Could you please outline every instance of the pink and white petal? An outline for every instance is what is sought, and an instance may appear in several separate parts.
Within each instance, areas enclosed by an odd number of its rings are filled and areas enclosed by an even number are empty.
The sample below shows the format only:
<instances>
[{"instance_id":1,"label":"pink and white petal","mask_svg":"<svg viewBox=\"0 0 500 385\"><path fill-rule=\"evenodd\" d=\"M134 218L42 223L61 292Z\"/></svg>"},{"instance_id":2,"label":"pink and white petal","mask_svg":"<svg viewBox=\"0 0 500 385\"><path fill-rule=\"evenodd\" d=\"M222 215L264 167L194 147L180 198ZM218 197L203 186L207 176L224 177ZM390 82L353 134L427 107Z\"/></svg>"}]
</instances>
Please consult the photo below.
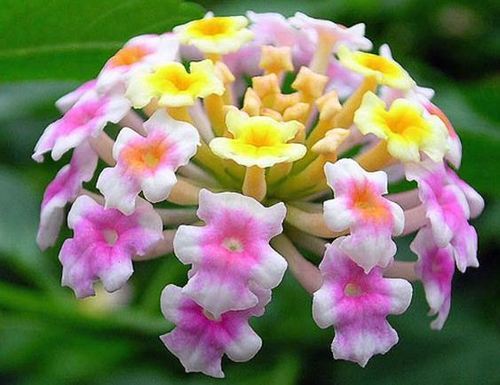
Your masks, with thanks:
<instances>
[{"instance_id":1,"label":"pink and white petal","mask_svg":"<svg viewBox=\"0 0 500 385\"><path fill-rule=\"evenodd\" d=\"M245 282L238 277L233 277L233 272L229 270L223 271L210 270L206 268L195 269L195 270L182 292L212 314L215 318L219 318L221 314L230 311L245 310L253 307L258 304L258 299L256 295L250 291Z\"/></svg>"},{"instance_id":2,"label":"pink and white petal","mask_svg":"<svg viewBox=\"0 0 500 385\"><path fill-rule=\"evenodd\" d=\"M142 136L132 129L128 127L123 127L120 131L113 146L113 159L118 160L120 154L124 148L128 146L130 142L143 138Z\"/></svg>"},{"instance_id":3,"label":"pink and white petal","mask_svg":"<svg viewBox=\"0 0 500 385\"><path fill-rule=\"evenodd\" d=\"M229 192L219 193L213 193L205 189L201 189L199 196L199 208L197 212L198 217L208 222L214 215L218 215L222 209L233 210L241 210L248 213L253 217L257 218L265 226L266 232L270 238L274 237L282 232L282 223L286 214L286 206L281 202L270 207L265 207L253 198L236 193Z\"/></svg>"},{"instance_id":4,"label":"pink and white petal","mask_svg":"<svg viewBox=\"0 0 500 385\"><path fill-rule=\"evenodd\" d=\"M135 208L136 199L142 188L136 178L129 174L119 166L116 166L111 168L105 168L101 173L97 181L96 186L100 192L105 196L105 208L115 208L127 215L132 214Z\"/></svg>"},{"instance_id":5,"label":"pink and white petal","mask_svg":"<svg viewBox=\"0 0 500 385\"><path fill-rule=\"evenodd\" d=\"M59 255L59 259L62 265L63 265L61 282L62 286L70 287L74 291L77 298L82 298L94 295L93 282L94 277L90 267L85 262L85 256L89 254L89 250L82 250L74 239L67 239L62 246Z\"/></svg>"},{"instance_id":6,"label":"pink and white petal","mask_svg":"<svg viewBox=\"0 0 500 385\"><path fill-rule=\"evenodd\" d=\"M335 311L336 307L336 303L335 298L333 294L335 292L335 288L327 282L325 282L320 289L315 292L313 296L313 303L312 308L313 318L317 325L321 328L326 328L338 322L338 315Z\"/></svg>"},{"instance_id":7,"label":"pink and white petal","mask_svg":"<svg viewBox=\"0 0 500 385\"><path fill-rule=\"evenodd\" d=\"M99 204L90 197L85 195L82 195L77 198L73 204L67 218L68 226L71 229L75 229L78 224L88 213L92 212L101 208Z\"/></svg>"},{"instance_id":8,"label":"pink and white petal","mask_svg":"<svg viewBox=\"0 0 500 385\"><path fill-rule=\"evenodd\" d=\"M244 324L238 329L238 334L225 348L225 352L230 359L236 362L245 362L253 358L257 353L260 349L262 345L262 340L256 333L248 324Z\"/></svg>"},{"instance_id":9,"label":"pink and white petal","mask_svg":"<svg viewBox=\"0 0 500 385\"><path fill-rule=\"evenodd\" d=\"M180 310L181 302L183 297L181 288L173 284L169 284L162 290L160 302L162 314L163 314L165 318L175 324L181 323L182 315Z\"/></svg>"},{"instance_id":10,"label":"pink and white petal","mask_svg":"<svg viewBox=\"0 0 500 385\"><path fill-rule=\"evenodd\" d=\"M412 286L409 282L403 279L398 279L393 278L384 280L389 287L390 293L390 314L394 314L396 315L404 313L408 308L411 302L412 296L413 291Z\"/></svg>"},{"instance_id":11,"label":"pink and white petal","mask_svg":"<svg viewBox=\"0 0 500 385\"><path fill-rule=\"evenodd\" d=\"M436 330L441 330L443 327L448 317L450 311L451 305L451 299L449 296L443 303L439 310L438 315L431 323L430 325L431 329Z\"/></svg>"},{"instance_id":12,"label":"pink and white petal","mask_svg":"<svg viewBox=\"0 0 500 385\"><path fill-rule=\"evenodd\" d=\"M67 111L77 103L80 99L87 91L94 90L96 83L96 78L86 82L73 91L65 95L58 99L55 103L56 107L63 113Z\"/></svg>"},{"instance_id":13,"label":"pink and white petal","mask_svg":"<svg viewBox=\"0 0 500 385\"><path fill-rule=\"evenodd\" d=\"M148 133L149 133L159 129L166 133L168 137L175 145L175 150L179 160L178 164L174 164L174 168L187 164L192 157L196 154L197 148L200 144L200 137L197 129L192 124L185 122L176 120L171 117L163 110L158 110L143 124Z\"/></svg>"},{"instance_id":14,"label":"pink and white petal","mask_svg":"<svg viewBox=\"0 0 500 385\"><path fill-rule=\"evenodd\" d=\"M69 150L78 146L84 142L89 136L94 136L89 133L95 129L91 126L83 128L84 127L80 128L73 131L69 134L64 136L60 136L56 139L51 152L52 160L56 161L60 160L63 155Z\"/></svg>"},{"instance_id":15,"label":"pink and white petal","mask_svg":"<svg viewBox=\"0 0 500 385\"><path fill-rule=\"evenodd\" d=\"M325 163L324 170L328 184L336 194L341 193L348 190L351 183L353 181L361 183L365 180L365 172L357 162L348 158L343 158L333 163Z\"/></svg>"},{"instance_id":16,"label":"pink and white petal","mask_svg":"<svg viewBox=\"0 0 500 385\"><path fill-rule=\"evenodd\" d=\"M99 271L98 275L101 280L106 291L113 292L123 287L128 280L132 275L134 270L133 269L131 258L123 251L123 255L118 255L121 250L117 249L113 255L109 257L113 259L113 262L104 268Z\"/></svg>"},{"instance_id":17,"label":"pink and white petal","mask_svg":"<svg viewBox=\"0 0 500 385\"><path fill-rule=\"evenodd\" d=\"M327 225L332 231L342 231L348 228L353 225L356 221L356 217L350 206L349 198L345 197L337 197L330 200L325 201L323 205L324 209L324 218Z\"/></svg>"},{"instance_id":18,"label":"pink and white petal","mask_svg":"<svg viewBox=\"0 0 500 385\"><path fill-rule=\"evenodd\" d=\"M454 255L457 267L460 272L464 273L468 267L479 267L479 262L477 258L477 244L478 242L476 230L465 221L457 231L451 243L454 250Z\"/></svg>"},{"instance_id":19,"label":"pink and white petal","mask_svg":"<svg viewBox=\"0 0 500 385\"><path fill-rule=\"evenodd\" d=\"M217 378L223 378L224 374L221 367L221 361L223 353L220 349L210 346L196 335L192 335L181 329L176 328L171 332L161 336L160 338L167 348L171 352L178 358L185 369L186 373L195 372L201 372L207 375Z\"/></svg>"},{"instance_id":20,"label":"pink and white petal","mask_svg":"<svg viewBox=\"0 0 500 385\"><path fill-rule=\"evenodd\" d=\"M271 289L279 285L287 268L287 262L282 256L269 246L266 246L265 249L260 256L259 261L252 269L251 274L251 279L257 282L261 288Z\"/></svg>"},{"instance_id":21,"label":"pink and white petal","mask_svg":"<svg viewBox=\"0 0 500 385\"><path fill-rule=\"evenodd\" d=\"M345 237L340 245L341 250L345 252L358 266L362 267L366 274L370 272L373 267L378 266L384 268L388 266L393 260L393 256L396 254L397 248L389 233L383 232L379 233L369 229L361 229L352 232L349 236Z\"/></svg>"},{"instance_id":22,"label":"pink and white petal","mask_svg":"<svg viewBox=\"0 0 500 385\"><path fill-rule=\"evenodd\" d=\"M336 329L336 334L332 344L332 351L335 359L343 359L356 362L361 366L364 367L372 356L376 354L384 354L390 350L398 341L398 336L396 332L384 318L372 318L370 319L365 319L353 324L344 326Z\"/></svg>"},{"instance_id":23,"label":"pink and white petal","mask_svg":"<svg viewBox=\"0 0 500 385\"><path fill-rule=\"evenodd\" d=\"M397 236L401 234L403 232L405 223L405 217L403 209L397 203L387 200L386 201L386 202L389 206L393 220L393 224L392 233L393 236Z\"/></svg>"},{"instance_id":24,"label":"pink and white petal","mask_svg":"<svg viewBox=\"0 0 500 385\"><path fill-rule=\"evenodd\" d=\"M204 228L197 226L180 225L176 233L173 242L174 252L177 258L184 264L195 264L200 263L203 257L202 242L204 235Z\"/></svg>"},{"instance_id":25,"label":"pink and white petal","mask_svg":"<svg viewBox=\"0 0 500 385\"><path fill-rule=\"evenodd\" d=\"M157 170L151 175L142 178L141 187L145 198L149 201L153 203L159 202L164 200L167 198L175 184L177 183L177 179L174 172L169 168L164 167Z\"/></svg>"},{"instance_id":26,"label":"pink and white petal","mask_svg":"<svg viewBox=\"0 0 500 385\"><path fill-rule=\"evenodd\" d=\"M464 181L460 179L456 173L448 168L447 171L447 177L450 183L454 184L461 190L464 195L469 207L470 211L470 217L475 218L480 215L483 210L485 205L484 200L479 193Z\"/></svg>"}]
</instances>

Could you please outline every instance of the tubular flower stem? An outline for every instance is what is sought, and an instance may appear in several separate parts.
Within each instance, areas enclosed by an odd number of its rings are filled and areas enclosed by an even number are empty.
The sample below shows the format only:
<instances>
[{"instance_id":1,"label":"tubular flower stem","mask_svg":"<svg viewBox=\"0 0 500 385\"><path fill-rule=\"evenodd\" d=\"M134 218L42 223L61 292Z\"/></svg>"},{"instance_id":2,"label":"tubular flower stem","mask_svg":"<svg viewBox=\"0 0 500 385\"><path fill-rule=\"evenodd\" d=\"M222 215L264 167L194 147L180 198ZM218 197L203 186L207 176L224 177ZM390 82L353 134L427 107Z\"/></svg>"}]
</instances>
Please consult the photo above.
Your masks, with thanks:
<instances>
[{"instance_id":1,"label":"tubular flower stem","mask_svg":"<svg viewBox=\"0 0 500 385\"><path fill-rule=\"evenodd\" d=\"M287 205L287 211L286 222L289 223L298 229L308 234L323 238L334 238L346 234L346 232L335 232L329 229L326 224L322 212L307 212L290 205Z\"/></svg>"},{"instance_id":2,"label":"tubular flower stem","mask_svg":"<svg viewBox=\"0 0 500 385\"><path fill-rule=\"evenodd\" d=\"M320 288L322 281L321 273L315 265L305 259L295 247L288 237L282 234L275 238L272 243L275 248L284 256L287 261L291 271L297 280L310 295Z\"/></svg>"},{"instance_id":3,"label":"tubular flower stem","mask_svg":"<svg viewBox=\"0 0 500 385\"><path fill-rule=\"evenodd\" d=\"M394 261L389 267L385 269L383 273L385 277L394 278L401 278L411 282L417 281L419 279L415 269L416 267L416 262Z\"/></svg>"},{"instance_id":4,"label":"tubular flower stem","mask_svg":"<svg viewBox=\"0 0 500 385\"><path fill-rule=\"evenodd\" d=\"M247 16L217 17L209 12L204 18L175 27L173 33L135 36L108 60L97 76L55 102L63 116L45 129L35 147L32 158L41 163L48 152L55 162L72 150L70 162L62 167L47 187L42 200L37 243L42 250L55 245L68 208L68 226L73 233L60 249L63 285L70 287L78 298L94 295L94 281L101 281L105 291L119 290L132 278L134 263L172 254L190 268L183 288L166 282L160 300L163 314L176 328L160 337L168 350L179 359L186 370L223 378L222 359L225 354L235 363L250 360L264 343L248 323L252 317L262 317L271 300L271 290L280 284L288 266L298 283L313 296L313 317L319 328L334 327L333 358L354 361L363 367L374 354L384 354L398 342L398 335L385 318L406 311L413 293L408 281L421 280L436 330L443 327L451 308L451 286L455 268L464 273L468 267L477 267L477 233L468 221L478 216L485 206L481 196L455 173L462 161L462 146L449 118L431 101L434 90L417 86L409 74L394 60L387 44L380 47L379 54L369 53L373 45L364 35L364 23L349 27L297 13L289 19L277 14L249 12ZM406 246L396 238L415 233L410 249L417 257L416 262L401 262L397 250ZM417 186L400 192L405 180ZM315 254L308 260L298 250Z\"/></svg>"},{"instance_id":5,"label":"tubular flower stem","mask_svg":"<svg viewBox=\"0 0 500 385\"><path fill-rule=\"evenodd\" d=\"M311 235L299 230L293 226L287 225L285 229L285 232L289 239L293 239L295 244L299 247L303 248L312 252L316 255L321 255L324 253L327 243L324 239L317 237Z\"/></svg>"},{"instance_id":6,"label":"tubular flower stem","mask_svg":"<svg viewBox=\"0 0 500 385\"><path fill-rule=\"evenodd\" d=\"M197 221L196 210L194 209L186 209L182 208L176 209L171 208L167 209L156 209L156 211L160 216L165 227L166 226L177 226L183 224L189 224L193 223Z\"/></svg>"}]
</instances>

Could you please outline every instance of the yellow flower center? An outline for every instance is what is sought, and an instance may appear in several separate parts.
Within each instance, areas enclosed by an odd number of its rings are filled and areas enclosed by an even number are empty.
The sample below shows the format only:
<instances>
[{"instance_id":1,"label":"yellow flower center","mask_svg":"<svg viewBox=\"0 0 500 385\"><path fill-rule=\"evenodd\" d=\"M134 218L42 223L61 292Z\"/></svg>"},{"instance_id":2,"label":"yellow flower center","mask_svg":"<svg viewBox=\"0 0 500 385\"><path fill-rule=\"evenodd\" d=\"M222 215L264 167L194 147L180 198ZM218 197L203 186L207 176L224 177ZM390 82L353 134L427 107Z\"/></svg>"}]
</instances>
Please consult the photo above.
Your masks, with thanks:
<instances>
[{"instance_id":1,"label":"yellow flower center","mask_svg":"<svg viewBox=\"0 0 500 385\"><path fill-rule=\"evenodd\" d=\"M354 283L348 283L344 288L344 294L347 296L351 297L355 297L359 296L363 293L359 285L358 285Z\"/></svg>"},{"instance_id":2,"label":"yellow flower center","mask_svg":"<svg viewBox=\"0 0 500 385\"><path fill-rule=\"evenodd\" d=\"M233 23L230 18L220 17L213 17L199 20L194 22L190 25L187 32L193 36L202 37L211 37L215 38L227 35L234 31L234 27Z\"/></svg>"},{"instance_id":3,"label":"yellow flower center","mask_svg":"<svg viewBox=\"0 0 500 385\"><path fill-rule=\"evenodd\" d=\"M272 147L281 143L282 143L280 132L276 128L269 124L256 124L254 125L250 125L242 134L238 139L243 142L250 145L257 147Z\"/></svg>"},{"instance_id":4,"label":"yellow flower center","mask_svg":"<svg viewBox=\"0 0 500 385\"><path fill-rule=\"evenodd\" d=\"M149 76L149 81L152 87L158 92L162 94L175 94L182 93L197 94L205 84L205 80L201 73L188 73L182 65L178 63L171 63L157 69L154 73Z\"/></svg>"},{"instance_id":5,"label":"yellow flower center","mask_svg":"<svg viewBox=\"0 0 500 385\"><path fill-rule=\"evenodd\" d=\"M430 131L428 123L426 121L422 116L420 111L410 106L395 105L393 104L389 110L383 114L385 119L385 123L388 130L395 134L398 134L409 140L418 142L422 140Z\"/></svg>"},{"instance_id":6,"label":"yellow flower center","mask_svg":"<svg viewBox=\"0 0 500 385\"><path fill-rule=\"evenodd\" d=\"M400 67L392 61L388 59L374 54L364 53L358 53L358 62L363 66L368 68L368 69L392 76L398 76L401 71Z\"/></svg>"}]
</instances>

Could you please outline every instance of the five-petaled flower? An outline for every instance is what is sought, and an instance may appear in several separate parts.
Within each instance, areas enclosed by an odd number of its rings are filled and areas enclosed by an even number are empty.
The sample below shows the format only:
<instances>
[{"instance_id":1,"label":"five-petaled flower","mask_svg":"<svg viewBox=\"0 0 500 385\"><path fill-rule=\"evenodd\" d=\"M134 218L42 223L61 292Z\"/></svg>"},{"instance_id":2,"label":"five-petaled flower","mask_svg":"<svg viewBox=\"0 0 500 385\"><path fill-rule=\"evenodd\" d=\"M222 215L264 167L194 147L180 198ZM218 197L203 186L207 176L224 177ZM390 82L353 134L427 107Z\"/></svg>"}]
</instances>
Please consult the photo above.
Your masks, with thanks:
<instances>
[{"instance_id":1,"label":"five-petaled flower","mask_svg":"<svg viewBox=\"0 0 500 385\"><path fill-rule=\"evenodd\" d=\"M327 249L320 267L323 277L323 283L320 289L314 294L313 305L313 313L314 319L319 326L323 328L333 325L335 329L335 337L332 343L333 357L355 361L363 367L374 354L385 354L398 340L398 335L385 319L390 314L400 314L406 311L410 303L412 295L412 288L409 282L402 279L387 279L382 276L382 271L379 267L375 267L367 274L358 266L341 249L343 236L335 240Z\"/></svg>"}]
</instances>

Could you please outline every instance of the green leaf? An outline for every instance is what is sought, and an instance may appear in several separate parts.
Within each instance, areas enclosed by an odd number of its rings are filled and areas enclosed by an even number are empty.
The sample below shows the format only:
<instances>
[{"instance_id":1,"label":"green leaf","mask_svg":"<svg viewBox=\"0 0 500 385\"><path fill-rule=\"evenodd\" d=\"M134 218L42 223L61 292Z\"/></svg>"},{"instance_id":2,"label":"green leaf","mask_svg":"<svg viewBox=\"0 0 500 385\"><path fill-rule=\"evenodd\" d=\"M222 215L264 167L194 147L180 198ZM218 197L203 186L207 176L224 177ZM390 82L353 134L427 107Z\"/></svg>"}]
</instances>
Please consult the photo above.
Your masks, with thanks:
<instances>
[{"instance_id":1,"label":"green leaf","mask_svg":"<svg viewBox=\"0 0 500 385\"><path fill-rule=\"evenodd\" d=\"M128 0L106 0L67 1L63 0L33 0L29 1L3 0L0 15L0 82L10 80L43 79L87 79L95 76L106 60L128 39L138 34L167 32L174 26L204 15L201 6L178 0Z\"/></svg>"}]
</instances>

